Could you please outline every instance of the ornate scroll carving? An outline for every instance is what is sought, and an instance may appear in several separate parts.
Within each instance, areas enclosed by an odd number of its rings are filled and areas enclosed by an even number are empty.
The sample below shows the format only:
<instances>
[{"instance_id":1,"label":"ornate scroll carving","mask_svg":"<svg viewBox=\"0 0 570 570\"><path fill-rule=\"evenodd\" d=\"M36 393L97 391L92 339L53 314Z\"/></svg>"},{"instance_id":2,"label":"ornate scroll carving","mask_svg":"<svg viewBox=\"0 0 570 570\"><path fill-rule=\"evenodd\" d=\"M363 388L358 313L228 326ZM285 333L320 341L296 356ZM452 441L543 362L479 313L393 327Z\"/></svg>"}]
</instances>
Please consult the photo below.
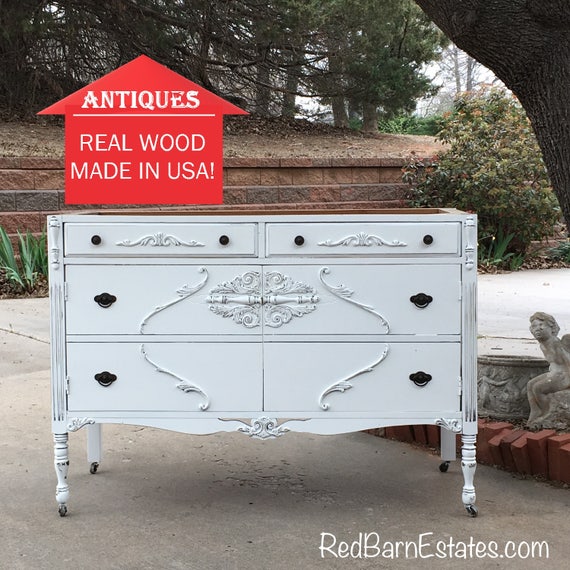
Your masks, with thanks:
<instances>
[{"instance_id":1,"label":"ornate scroll carving","mask_svg":"<svg viewBox=\"0 0 570 570\"><path fill-rule=\"evenodd\" d=\"M208 278L208 273L206 267L199 267L198 272L205 274L202 280L195 285L191 286L186 284L176 291L178 295L178 298L157 307L145 317L141 322L139 329L142 334L146 325L151 318L160 312L186 299L200 290L205 284Z\"/></svg>"},{"instance_id":2,"label":"ornate scroll carving","mask_svg":"<svg viewBox=\"0 0 570 570\"><path fill-rule=\"evenodd\" d=\"M264 307L264 324L273 328L277 328L291 321L292 317L300 317L314 311L319 300L314 287L299 281L295 281L290 277L276 271L271 271L264 274L264 294L262 300Z\"/></svg>"},{"instance_id":3,"label":"ornate scroll carving","mask_svg":"<svg viewBox=\"0 0 570 570\"><path fill-rule=\"evenodd\" d=\"M249 271L229 281L225 282L212 289L207 299L211 311L246 327L251 328L259 326L263 315L263 322L267 327L277 328L291 321L293 317L300 317L315 310L319 299L313 287L276 271L271 271L264 274L262 287L261 272Z\"/></svg>"},{"instance_id":4,"label":"ornate scroll carving","mask_svg":"<svg viewBox=\"0 0 570 570\"><path fill-rule=\"evenodd\" d=\"M236 324L241 324L247 328L254 328L260 325L260 308L262 303L261 292L261 273L257 271L248 271L231 280L222 283L210 290L210 294L206 299L212 312L226 318L231 318Z\"/></svg>"},{"instance_id":5,"label":"ornate scroll carving","mask_svg":"<svg viewBox=\"0 0 570 570\"><path fill-rule=\"evenodd\" d=\"M116 242L116 246L133 247L138 246L165 247L174 246L197 247L202 247L206 245L195 240L185 241L180 239L173 235L164 234L163 232L158 232L156 233L143 236L133 241L127 239Z\"/></svg>"},{"instance_id":6,"label":"ornate scroll carving","mask_svg":"<svg viewBox=\"0 0 570 570\"><path fill-rule=\"evenodd\" d=\"M209 398L205 392L201 388L182 377L169 370L162 367L149 358L143 343L140 348L141 353L146 362L147 362L153 366L157 372L166 374L180 381L176 386L177 388L186 393L196 392L204 398L205 402L198 405L198 408L203 411L207 410L209 406Z\"/></svg>"},{"instance_id":7,"label":"ornate scroll carving","mask_svg":"<svg viewBox=\"0 0 570 570\"><path fill-rule=\"evenodd\" d=\"M335 241L328 239L317 243L319 246L332 247L342 246L365 247L377 246L398 247L403 247L407 246L407 243L397 240L390 241L376 235L363 232L358 232L360 233L350 235Z\"/></svg>"},{"instance_id":8,"label":"ornate scroll carving","mask_svg":"<svg viewBox=\"0 0 570 570\"><path fill-rule=\"evenodd\" d=\"M95 424L95 420L91 418L70 418L67 427L68 431L75 432L87 425Z\"/></svg>"},{"instance_id":9,"label":"ornate scroll carving","mask_svg":"<svg viewBox=\"0 0 570 570\"><path fill-rule=\"evenodd\" d=\"M250 425L240 419L224 419L224 421L237 421L243 424L246 427L238 427L237 431L244 433L252 438L261 439L266 439L279 437L290 431L290 429L282 425L291 420L286 420L279 425L277 419L273 419L266 416L263 416L256 419L251 419Z\"/></svg>"},{"instance_id":10,"label":"ornate scroll carving","mask_svg":"<svg viewBox=\"0 0 570 570\"><path fill-rule=\"evenodd\" d=\"M446 429L455 433L461 433L462 429L462 422L458 419L453 419L439 418L435 420L435 425L442 427Z\"/></svg>"},{"instance_id":11,"label":"ornate scroll carving","mask_svg":"<svg viewBox=\"0 0 570 570\"><path fill-rule=\"evenodd\" d=\"M361 369L345 378L336 382L326 389L319 397L319 404L320 408L326 411L330 408L330 404L323 401L330 394L334 392L340 392L342 393L354 387L349 381L365 373L372 372L376 366L377 366L387 357L389 350L389 346L386 344L384 350L379 358L374 362L365 368Z\"/></svg>"},{"instance_id":12,"label":"ornate scroll carving","mask_svg":"<svg viewBox=\"0 0 570 570\"><path fill-rule=\"evenodd\" d=\"M324 276L330 274L330 269L327 267L323 267L320 271L319 277L322 283L327 289L331 293L336 296L374 315L379 318L387 333L390 331L390 326L387 320L372 307L356 301L351 298L354 292L354 291L342 284L335 286L331 285L325 281Z\"/></svg>"}]
</instances>

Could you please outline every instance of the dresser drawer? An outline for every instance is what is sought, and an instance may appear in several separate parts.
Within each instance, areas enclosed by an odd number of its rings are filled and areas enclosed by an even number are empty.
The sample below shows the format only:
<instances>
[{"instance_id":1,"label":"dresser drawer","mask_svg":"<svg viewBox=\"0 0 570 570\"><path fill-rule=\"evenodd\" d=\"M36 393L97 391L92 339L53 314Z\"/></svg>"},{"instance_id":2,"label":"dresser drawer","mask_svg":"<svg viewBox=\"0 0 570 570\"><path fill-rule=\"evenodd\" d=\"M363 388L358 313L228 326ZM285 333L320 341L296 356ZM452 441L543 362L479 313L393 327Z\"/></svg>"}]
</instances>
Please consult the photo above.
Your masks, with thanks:
<instances>
[{"instance_id":1,"label":"dresser drawer","mask_svg":"<svg viewBox=\"0 0 570 570\"><path fill-rule=\"evenodd\" d=\"M460 251L460 243L461 227L459 223L450 222L444 223L399 223L395 222L375 223L312 223L305 224L271 223L267 224L267 256L295 255L304 256L401 256L424 254L437 254L458 255Z\"/></svg>"},{"instance_id":2,"label":"dresser drawer","mask_svg":"<svg viewBox=\"0 0 570 570\"><path fill-rule=\"evenodd\" d=\"M265 381L264 405L266 411L296 411L329 414L335 412L381 412L384 417L391 413L422 412L446 413L460 411L459 388L461 349L458 343L266 343L264 351ZM411 374L419 384L426 385L417 385L410 378ZM432 378L426 383L426 376L417 373L428 375Z\"/></svg>"},{"instance_id":3,"label":"dresser drawer","mask_svg":"<svg viewBox=\"0 0 570 570\"><path fill-rule=\"evenodd\" d=\"M68 406L70 411L172 411L193 413L236 410L253 411L262 410L262 392L261 345L253 343L227 343L223 345L212 343L150 343L69 343L67 355L69 386Z\"/></svg>"},{"instance_id":4,"label":"dresser drawer","mask_svg":"<svg viewBox=\"0 0 570 570\"><path fill-rule=\"evenodd\" d=\"M266 319L265 337L292 335L359 335L459 335L461 331L461 268L456 265L401 265L381 264L341 265L333 263L289 266L282 265L265 268L266 303L265 310L274 314L276 322ZM293 318L278 320L279 314L292 314ZM294 291L303 291L305 295L296 295ZM287 278L289 285L284 287Z\"/></svg>"},{"instance_id":5,"label":"dresser drawer","mask_svg":"<svg viewBox=\"0 0 570 570\"><path fill-rule=\"evenodd\" d=\"M79 255L98 256L138 256L219 257L234 256L257 257L258 224L254 223L169 223L160 224L124 223L111 224L103 222L99 224L81 224L69 223L65 225L65 256Z\"/></svg>"},{"instance_id":6,"label":"dresser drawer","mask_svg":"<svg viewBox=\"0 0 570 570\"><path fill-rule=\"evenodd\" d=\"M70 265L66 267L67 292L66 315L66 332L71 335L118 335L122 334L169 335L261 335L262 329L260 314L261 268L257 266L209 265L205 267L198 265L150 265Z\"/></svg>"}]
</instances>

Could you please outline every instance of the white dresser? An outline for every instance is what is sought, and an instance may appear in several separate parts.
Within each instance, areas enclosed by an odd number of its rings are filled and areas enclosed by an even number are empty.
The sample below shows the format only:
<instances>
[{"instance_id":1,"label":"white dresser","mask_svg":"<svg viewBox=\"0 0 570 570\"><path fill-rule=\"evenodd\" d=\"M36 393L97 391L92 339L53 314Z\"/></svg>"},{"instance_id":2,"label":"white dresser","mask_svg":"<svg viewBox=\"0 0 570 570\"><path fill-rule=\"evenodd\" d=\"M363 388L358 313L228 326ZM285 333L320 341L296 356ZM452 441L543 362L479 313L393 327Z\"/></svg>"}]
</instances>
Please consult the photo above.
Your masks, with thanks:
<instances>
[{"instance_id":1,"label":"white dresser","mask_svg":"<svg viewBox=\"0 0 570 570\"><path fill-rule=\"evenodd\" d=\"M49 239L52 360L52 403L59 514L66 515L68 498L68 432L88 426L88 460L94 473L100 463L102 423L143 425L196 434L235 430L259 439L282 437L291 431L334 434L394 425L433 424L442 426L442 471L454 457L456 433L462 433L463 502L469 514L475 516L476 362L476 216L452 210L388 210L381 213L334 211L320 213L238 214L83 214L48 217Z\"/></svg>"}]
</instances>

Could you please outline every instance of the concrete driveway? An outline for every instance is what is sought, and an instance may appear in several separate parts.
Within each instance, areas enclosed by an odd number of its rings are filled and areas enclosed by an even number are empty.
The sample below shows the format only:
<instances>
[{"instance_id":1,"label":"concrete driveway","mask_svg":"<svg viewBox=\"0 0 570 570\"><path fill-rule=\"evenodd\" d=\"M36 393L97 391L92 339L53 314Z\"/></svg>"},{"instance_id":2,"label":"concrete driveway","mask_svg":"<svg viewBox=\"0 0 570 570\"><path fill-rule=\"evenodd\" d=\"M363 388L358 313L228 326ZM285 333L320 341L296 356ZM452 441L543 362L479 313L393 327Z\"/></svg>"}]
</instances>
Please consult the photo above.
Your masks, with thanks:
<instances>
[{"instance_id":1,"label":"concrete driveway","mask_svg":"<svg viewBox=\"0 0 570 570\"><path fill-rule=\"evenodd\" d=\"M479 465L475 480L480 515L473 519L466 515L460 499L463 478L457 461L446 474L438 471L439 458L429 450L360 433L332 436L297 434L263 442L235 434L192 436L133 426L104 425L104 456L98 474L90 475L85 458L85 431L70 434L70 511L65 519L57 515L49 409L48 300L0 301L0 400L3 412L0 460L0 569L19 569L220 570L403 568L563 569L570 559L569 522L570 492L566 489ZM485 351L534 350L526 322L536 309L554 313L565 332L570 332L570 269L480 277L479 335Z\"/></svg>"}]
</instances>

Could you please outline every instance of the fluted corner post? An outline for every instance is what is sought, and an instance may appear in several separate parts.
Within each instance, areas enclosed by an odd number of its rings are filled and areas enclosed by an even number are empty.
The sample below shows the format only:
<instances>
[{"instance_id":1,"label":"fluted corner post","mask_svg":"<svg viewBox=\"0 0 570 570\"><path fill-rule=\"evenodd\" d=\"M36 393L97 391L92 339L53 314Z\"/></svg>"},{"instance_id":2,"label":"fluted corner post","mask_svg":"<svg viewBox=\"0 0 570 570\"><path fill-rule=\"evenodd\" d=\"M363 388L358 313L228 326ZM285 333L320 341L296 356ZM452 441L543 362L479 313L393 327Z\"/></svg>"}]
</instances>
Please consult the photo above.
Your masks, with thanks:
<instances>
[{"instance_id":1,"label":"fluted corner post","mask_svg":"<svg viewBox=\"0 0 570 570\"><path fill-rule=\"evenodd\" d=\"M69 487L67 481L69 464L68 449L68 433L62 433L60 434L54 434L54 464L57 478L56 495L56 500L58 504L58 509L60 516L65 516L67 512L67 504L69 497Z\"/></svg>"}]
</instances>

